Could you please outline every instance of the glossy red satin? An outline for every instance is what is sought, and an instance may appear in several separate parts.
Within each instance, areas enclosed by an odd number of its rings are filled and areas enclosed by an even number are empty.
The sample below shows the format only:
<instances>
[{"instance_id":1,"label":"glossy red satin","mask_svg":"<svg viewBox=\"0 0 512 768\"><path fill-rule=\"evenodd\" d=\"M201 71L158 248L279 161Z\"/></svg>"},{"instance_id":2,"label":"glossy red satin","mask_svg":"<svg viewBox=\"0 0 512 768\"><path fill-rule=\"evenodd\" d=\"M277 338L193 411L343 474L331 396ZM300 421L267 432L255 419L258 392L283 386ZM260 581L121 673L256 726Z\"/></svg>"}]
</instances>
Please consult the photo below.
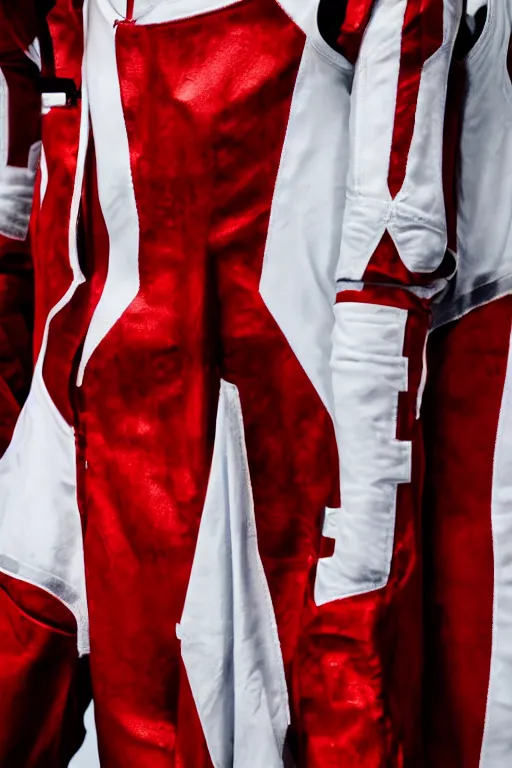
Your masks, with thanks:
<instances>
[{"instance_id":1,"label":"glossy red satin","mask_svg":"<svg viewBox=\"0 0 512 768\"><path fill-rule=\"evenodd\" d=\"M38 589L0 574L0 721L2 725L0 743L0 765L15 768L66 768L70 759L79 747L84 737L83 714L90 697L86 666L76 656L76 633L72 616L56 600Z\"/></svg>"},{"instance_id":2,"label":"glossy red satin","mask_svg":"<svg viewBox=\"0 0 512 768\"><path fill-rule=\"evenodd\" d=\"M0 456L4 452L10 441L16 420L29 389L32 367L31 347L32 342L33 294L33 280L31 259L27 253L27 243L14 243L0 236Z\"/></svg>"},{"instance_id":3,"label":"glossy red satin","mask_svg":"<svg viewBox=\"0 0 512 768\"><path fill-rule=\"evenodd\" d=\"M298 681L293 709L299 716L308 681L296 648L306 600L310 602L308 580L318 554L319 532L324 505L337 506L337 462L332 423L313 388L260 297L259 286L269 214L293 90L305 37L274 2L248 0L208 16L148 27L122 23L117 26L117 58L140 227L140 289L138 295L95 352L86 370L83 387L72 395L79 445L79 499L84 520L87 581L91 626L91 666L101 758L106 767L135 765L205 767L211 764L181 661L175 626L180 619L208 477L220 374L237 385L241 394L261 553L272 594L289 681ZM104 282L106 234L92 200L92 220L85 215L84 267L99 289L80 292L51 326L45 381L67 419L73 410L61 405L88 318ZM309 736L312 745L324 737L313 728ZM299 765L316 766L313 756L306 764L299 754ZM62 130L70 118L57 115ZM326 691L315 692L322 707ZM331 733L338 732L338 721L331 720ZM293 731L303 728L294 720Z\"/></svg>"},{"instance_id":4,"label":"glossy red satin","mask_svg":"<svg viewBox=\"0 0 512 768\"><path fill-rule=\"evenodd\" d=\"M479 768L489 680L492 643L494 565L491 520L491 504L494 452L509 349L512 318L512 300L510 296L477 309L461 319L435 332L430 343L430 382L424 410L427 440L427 471L425 518L428 587L426 622L426 743L428 768Z\"/></svg>"},{"instance_id":5,"label":"glossy red satin","mask_svg":"<svg viewBox=\"0 0 512 768\"><path fill-rule=\"evenodd\" d=\"M416 404L422 369L422 353L429 323L429 313L425 303L406 290L368 284L360 291L341 291L337 301L372 303L401 308L408 312L403 354L408 358L408 390L399 397L397 439L412 441L412 482L398 486L392 567L386 587L367 594L335 602L316 610L314 620L319 628L326 624L331 627L331 641L313 654L308 646L304 650L304 665L315 659L317 682L320 686L320 673L323 667L323 679L338 682L335 710L339 719L336 763L328 761L327 744L323 756L313 765L343 765L352 768L422 768L422 731L420 718L409 718L409 712L421 712L422 682L422 620L421 505L423 474L422 428L416 417ZM312 707L307 712L309 719L319 719L328 715Z\"/></svg>"},{"instance_id":6,"label":"glossy red satin","mask_svg":"<svg viewBox=\"0 0 512 768\"><path fill-rule=\"evenodd\" d=\"M32 367L31 353L33 318L33 269L29 237L25 242L15 241L0 234L0 457L8 446L20 408L28 392ZM40 107L33 78L35 67L18 48L15 30L4 8L0 6L0 68L7 87L7 164L27 168L30 147L40 138Z\"/></svg>"},{"instance_id":7,"label":"glossy red satin","mask_svg":"<svg viewBox=\"0 0 512 768\"><path fill-rule=\"evenodd\" d=\"M86 329L105 283L109 240L98 203L92 149L87 166L79 231L81 266L88 280L51 324L43 378L62 415L76 427L79 503L84 525L87 585L91 623L91 668L102 768L212 768L182 662L176 632L186 591L209 472L220 376L236 384L241 396L260 550L275 609L291 699L292 721L288 745L299 768L421 768L420 724L408 714L419 711L421 643L420 512L422 466L421 435L414 416L428 312L424 305L402 289L365 288L358 300L388 303L409 310L404 354L409 358L409 393L400 399L398 436L413 441L413 484L399 488L393 564L388 585L383 590L317 607L312 596L324 506L339 507L338 463L331 419L258 293L272 197L304 41L304 35L273 0L246 0L206 16L146 27L121 21L116 28L118 70L140 229L140 291L94 352L79 391L75 386L76 365ZM37 289L36 350L48 312L69 287L68 234L80 115L80 106L54 109L43 119L43 135L50 182L33 227ZM56 75L80 80L81 15L68 0L60 0L49 15ZM50 633L38 640L27 638L26 664L48 652L58 691L70 690L73 664ZM383 238L364 279L410 285L415 280ZM345 25L348 58L355 59L372 4L353 3ZM49 768L38 755L12 768ZM55 710L50 732L58 743L61 711Z\"/></svg>"},{"instance_id":8,"label":"glossy red satin","mask_svg":"<svg viewBox=\"0 0 512 768\"><path fill-rule=\"evenodd\" d=\"M340 50L343 54L350 62L355 63L357 58L362 41L374 4L374 0L355 0L346 3L346 9L337 40L337 44Z\"/></svg>"},{"instance_id":9,"label":"glossy red satin","mask_svg":"<svg viewBox=\"0 0 512 768\"><path fill-rule=\"evenodd\" d=\"M80 117L80 102L76 106L52 109L42 120L42 136L48 174L48 184L40 210L36 210L33 217L32 233L36 294L35 337L35 354L38 354L45 324L49 311L64 295L72 282L72 272L70 267L68 235L70 222L71 197L73 189L77 158ZM48 26L51 32L55 52L55 69L45 74L74 79L79 84L83 49L81 25L81 12L71 7L66 0L60 0L48 15ZM52 328L48 343L52 343Z\"/></svg>"}]
</instances>

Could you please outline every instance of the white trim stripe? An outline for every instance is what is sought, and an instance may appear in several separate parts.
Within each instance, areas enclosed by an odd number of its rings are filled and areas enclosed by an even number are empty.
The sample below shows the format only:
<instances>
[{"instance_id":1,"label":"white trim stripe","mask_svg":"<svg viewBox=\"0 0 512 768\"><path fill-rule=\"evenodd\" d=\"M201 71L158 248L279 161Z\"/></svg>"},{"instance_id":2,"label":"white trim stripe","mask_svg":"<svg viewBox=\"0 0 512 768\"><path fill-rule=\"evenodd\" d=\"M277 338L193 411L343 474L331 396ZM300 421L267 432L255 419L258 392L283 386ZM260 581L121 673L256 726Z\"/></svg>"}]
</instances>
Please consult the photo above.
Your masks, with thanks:
<instances>
[{"instance_id":1,"label":"white trim stripe","mask_svg":"<svg viewBox=\"0 0 512 768\"><path fill-rule=\"evenodd\" d=\"M8 114L8 86L5 76L0 67L0 169L4 168L7 164L9 137Z\"/></svg>"},{"instance_id":2,"label":"white trim stripe","mask_svg":"<svg viewBox=\"0 0 512 768\"><path fill-rule=\"evenodd\" d=\"M218 768L283 768L282 754L290 717L284 667L273 604L259 552L253 499L245 441L242 409L237 386L221 381L215 439L210 475L181 622L177 629L184 664L213 765Z\"/></svg>"},{"instance_id":3,"label":"white trim stripe","mask_svg":"<svg viewBox=\"0 0 512 768\"><path fill-rule=\"evenodd\" d=\"M77 385L81 387L86 366L97 347L120 318L138 293L140 284L139 267L139 222L131 172L129 143L123 110L117 66L115 37L117 27L112 26L98 7L102 0L97 0L92 3L90 16L86 71L92 129L94 135L98 181L98 195L109 237L109 252L108 271L104 288L88 329L78 372Z\"/></svg>"},{"instance_id":4,"label":"white trim stripe","mask_svg":"<svg viewBox=\"0 0 512 768\"><path fill-rule=\"evenodd\" d=\"M512 358L510 346L495 449L491 509L494 559L494 597L492 655L485 725L480 764L480 768L506 768L512 764Z\"/></svg>"}]
</instances>

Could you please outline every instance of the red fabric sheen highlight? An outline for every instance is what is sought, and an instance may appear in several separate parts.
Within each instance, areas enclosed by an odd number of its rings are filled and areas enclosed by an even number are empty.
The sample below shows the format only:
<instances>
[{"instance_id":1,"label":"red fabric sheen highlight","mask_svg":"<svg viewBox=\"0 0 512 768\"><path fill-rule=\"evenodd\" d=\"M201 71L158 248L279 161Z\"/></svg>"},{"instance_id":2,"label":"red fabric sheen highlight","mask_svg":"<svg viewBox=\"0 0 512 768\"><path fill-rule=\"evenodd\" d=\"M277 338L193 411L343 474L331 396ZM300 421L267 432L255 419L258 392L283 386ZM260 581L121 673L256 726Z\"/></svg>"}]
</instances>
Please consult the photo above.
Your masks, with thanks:
<instances>
[{"instance_id":1,"label":"red fabric sheen highlight","mask_svg":"<svg viewBox=\"0 0 512 768\"><path fill-rule=\"evenodd\" d=\"M508 357L512 319L512 297L509 296L474 310L459 320L432 333L429 350L430 374L424 411L428 465L425 508L427 568L426 573L426 739L428 768L452 768L456 765L472 768L479 766L487 699L492 642L494 568L491 521L491 502L494 450Z\"/></svg>"},{"instance_id":2,"label":"red fabric sheen highlight","mask_svg":"<svg viewBox=\"0 0 512 768\"><path fill-rule=\"evenodd\" d=\"M351 63L355 64L358 56L363 37L367 27L374 4L374 0L348 0L345 16L340 31L337 42L339 48L341 52Z\"/></svg>"},{"instance_id":3,"label":"red fabric sheen highlight","mask_svg":"<svg viewBox=\"0 0 512 768\"><path fill-rule=\"evenodd\" d=\"M401 56L396 101L395 116L388 177L388 185L392 198L398 194L405 178L408 155L413 135L416 116L416 107L423 68L428 59L440 48L443 40L443 0L408 0L405 12L402 34Z\"/></svg>"},{"instance_id":4,"label":"red fabric sheen highlight","mask_svg":"<svg viewBox=\"0 0 512 768\"><path fill-rule=\"evenodd\" d=\"M211 766L179 657L175 626L181 615L210 465L219 373L239 386L242 402L261 553L274 601L288 677L294 675L296 646L310 570L318 557L319 531L324 505L337 505L337 461L332 422L261 298L258 290L271 202L293 91L305 37L273 2L255 3L246 1L210 15L208 26L200 17L149 27L120 23L116 29L118 64L140 224L140 293L95 352L86 370L78 412L87 470L82 470L80 501L86 525L85 543L92 651L91 659L101 756L106 765L123 759L167 767L171 755L184 766L195 749L194 768ZM141 626L152 628L141 636ZM122 568L123 580L114 577Z\"/></svg>"},{"instance_id":5,"label":"red fabric sheen highlight","mask_svg":"<svg viewBox=\"0 0 512 768\"><path fill-rule=\"evenodd\" d=\"M90 699L87 681L87 669L77 657L73 618L61 604L39 589L0 574L0 685L2 693L0 697L0 720L3 724L0 746L0 764L14 768L38 768L67 765L84 738L83 713Z\"/></svg>"},{"instance_id":6,"label":"red fabric sheen highlight","mask_svg":"<svg viewBox=\"0 0 512 768\"><path fill-rule=\"evenodd\" d=\"M299 650L302 675L294 684L301 687L302 752L304 766L344 765L350 768L407 768L421 768L423 759L421 726L418 719L408 717L408 713L421 711L422 679L422 652L421 559L421 501L423 482L423 455L421 426L416 417L417 394L423 367L423 349L430 317L427 303L400 287L365 285L361 291L341 291L337 297L338 301L372 303L398 307L409 311L403 353L408 359L408 391L400 397L397 438L413 441L412 482L398 486L394 550L389 582L383 589L317 607L309 603L304 617ZM341 737L333 745L330 728L334 721ZM321 702L320 691L327 691ZM309 738L311 733L318 734L316 739Z\"/></svg>"}]
</instances>

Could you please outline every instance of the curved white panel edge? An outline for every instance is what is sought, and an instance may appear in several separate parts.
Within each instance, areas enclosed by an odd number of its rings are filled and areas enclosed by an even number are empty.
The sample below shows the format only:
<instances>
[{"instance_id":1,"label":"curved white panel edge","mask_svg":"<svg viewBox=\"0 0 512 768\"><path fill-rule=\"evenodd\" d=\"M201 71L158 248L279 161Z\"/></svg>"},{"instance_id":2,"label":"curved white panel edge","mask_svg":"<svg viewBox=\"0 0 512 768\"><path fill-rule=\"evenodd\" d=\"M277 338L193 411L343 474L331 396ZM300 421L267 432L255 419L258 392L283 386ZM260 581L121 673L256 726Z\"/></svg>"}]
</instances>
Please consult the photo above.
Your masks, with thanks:
<instances>
[{"instance_id":1,"label":"curved white panel edge","mask_svg":"<svg viewBox=\"0 0 512 768\"><path fill-rule=\"evenodd\" d=\"M81 385L87 364L97 347L120 318L138 293L140 283L139 270L139 223L131 173L129 145L121 98L117 66L115 41L116 27L112 26L100 9L97 2L91 2L85 69L92 129L94 137L97 165L98 195L109 238L108 272L101 297L93 314L86 336L77 377L77 386Z\"/></svg>"},{"instance_id":2,"label":"curved white panel edge","mask_svg":"<svg viewBox=\"0 0 512 768\"><path fill-rule=\"evenodd\" d=\"M214 768L281 768L285 736L290 721L283 663L272 602L259 554L252 493L245 447L242 411L236 386L221 382L215 440L210 476L193 564L181 622L177 628L184 663Z\"/></svg>"},{"instance_id":3,"label":"curved white panel edge","mask_svg":"<svg viewBox=\"0 0 512 768\"><path fill-rule=\"evenodd\" d=\"M333 415L330 363L335 295L335 271L339 252L345 195L345 181L348 156L348 126L352 72L342 60L338 66L308 40L305 47L292 101L288 126L275 188L260 286L261 295L327 409Z\"/></svg>"}]
</instances>

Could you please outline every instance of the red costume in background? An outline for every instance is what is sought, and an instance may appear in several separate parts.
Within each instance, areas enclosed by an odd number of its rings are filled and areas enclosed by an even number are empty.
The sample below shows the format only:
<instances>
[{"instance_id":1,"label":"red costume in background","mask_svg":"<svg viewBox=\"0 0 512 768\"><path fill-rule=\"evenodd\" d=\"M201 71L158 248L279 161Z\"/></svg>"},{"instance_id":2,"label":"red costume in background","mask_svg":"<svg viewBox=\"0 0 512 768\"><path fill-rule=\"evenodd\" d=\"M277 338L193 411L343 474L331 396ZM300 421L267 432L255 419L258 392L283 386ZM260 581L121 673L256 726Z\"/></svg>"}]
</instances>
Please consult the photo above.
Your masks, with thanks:
<instances>
[{"instance_id":1,"label":"red costume in background","mask_svg":"<svg viewBox=\"0 0 512 768\"><path fill-rule=\"evenodd\" d=\"M512 763L512 410L510 346L512 318L512 218L510 204L512 153L511 47L512 9L507 0L491 0L487 3L467 4L470 51L463 60L466 82L461 126L457 232L458 270L434 312L435 330L431 336L429 389L425 411L428 465L425 506L426 608L425 620L426 642L426 744L429 768L505 768Z\"/></svg>"},{"instance_id":2,"label":"red costume in background","mask_svg":"<svg viewBox=\"0 0 512 768\"><path fill-rule=\"evenodd\" d=\"M0 464L0 569L6 576L0 652L2 703L0 762L15 768L65 767L80 738L80 718L87 696L67 625L75 615L79 653L89 655L102 767L279 768L285 758L301 768L421 766L421 504L422 450L418 416L424 378L423 358L431 302L453 269L443 195L443 144L447 79L460 10L455 2L390 0L345 9L320 8L320 35L314 6L295 0L132 2L101 0L20 6L1 0L8 37L0 55L5 80L24 69L42 93L42 151L32 221L35 292L35 366L31 389ZM24 236L13 229L26 200L12 184L3 229L9 236ZM23 629L25 653L19 671L10 662ZM23 725L34 705L40 725L28 739ZM41 699L38 673L51 684ZM13 167L29 167L28 151Z\"/></svg>"}]
</instances>

